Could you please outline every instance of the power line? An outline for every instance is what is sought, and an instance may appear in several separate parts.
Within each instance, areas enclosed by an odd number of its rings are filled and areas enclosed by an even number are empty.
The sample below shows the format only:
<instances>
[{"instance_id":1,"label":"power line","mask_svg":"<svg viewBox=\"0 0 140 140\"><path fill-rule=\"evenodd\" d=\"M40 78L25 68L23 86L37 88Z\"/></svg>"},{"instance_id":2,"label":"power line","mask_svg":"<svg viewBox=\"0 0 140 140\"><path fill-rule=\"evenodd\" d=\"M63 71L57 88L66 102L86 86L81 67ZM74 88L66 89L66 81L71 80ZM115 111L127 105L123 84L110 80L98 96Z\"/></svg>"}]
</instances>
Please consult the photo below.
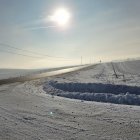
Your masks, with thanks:
<instances>
[{"instance_id":1,"label":"power line","mask_svg":"<svg viewBox=\"0 0 140 140\"><path fill-rule=\"evenodd\" d=\"M39 59L43 59L45 57L40 57L28 55L15 52L4 50L0 49L1 53L2 52L13 54L20 55L21 56L34 58ZM71 60L53 60L56 61L73 61ZM47 58L47 60L51 60L53 59Z\"/></svg>"},{"instance_id":2,"label":"power line","mask_svg":"<svg viewBox=\"0 0 140 140\"><path fill-rule=\"evenodd\" d=\"M0 51L12 54L21 55L22 56L35 58L42 58L40 57L32 56L19 53L17 53L5 50L0 49Z\"/></svg>"},{"instance_id":3,"label":"power line","mask_svg":"<svg viewBox=\"0 0 140 140\"><path fill-rule=\"evenodd\" d=\"M51 57L51 58L68 59L70 60L69 58L65 58L65 57L52 56L47 54L38 53L33 51L30 51L30 50L20 49L20 48L15 47L8 44L5 44L5 43L0 43L1 46L4 46L9 48L12 48L17 50L24 51L24 52L28 52L33 54L40 55L40 56ZM71 60L72 60L72 59Z\"/></svg>"}]
</instances>

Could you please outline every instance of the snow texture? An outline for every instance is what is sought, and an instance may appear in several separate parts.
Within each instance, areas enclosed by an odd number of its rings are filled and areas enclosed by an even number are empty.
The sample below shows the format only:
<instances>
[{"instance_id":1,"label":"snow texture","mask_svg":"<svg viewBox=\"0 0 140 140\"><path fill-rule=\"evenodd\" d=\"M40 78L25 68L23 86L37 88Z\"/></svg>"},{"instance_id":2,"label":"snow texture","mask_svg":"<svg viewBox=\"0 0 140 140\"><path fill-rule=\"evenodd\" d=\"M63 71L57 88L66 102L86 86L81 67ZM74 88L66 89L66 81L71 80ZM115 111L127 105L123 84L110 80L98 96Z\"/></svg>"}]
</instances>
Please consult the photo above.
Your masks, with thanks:
<instances>
[{"instance_id":1,"label":"snow texture","mask_svg":"<svg viewBox=\"0 0 140 140\"><path fill-rule=\"evenodd\" d=\"M105 85L109 84L114 86L115 85L122 85L135 87L135 86L139 87L139 79L138 74L134 73L139 71L130 69L134 74L130 74L130 70L125 70L126 72L123 71L125 75L125 81L122 75L119 76L120 73L116 70L119 78L115 77L111 64L101 64L75 72L54 77L46 78L38 80L25 82L26 83L17 83L5 85L0 86L0 140L140 140L140 106L120 105L109 103L104 103L91 101L87 101L67 98L55 96L53 95L59 94L70 95L80 94L86 96L89 94L94 94L91 92L72 92L61 90L52 86L59 84L68 85L72 83L72 87L76 83L85 85L89 83L100 85L100 84ZM121 65L116 62L115 66ZM110 93L117 97L117 94ZM67 91L72 89L66 88ZM95 93L100 95L103 93ZM109 92L103 95L110 94ZM118 67L122 70L120 66ZM53 83L55 85L50 85Z\"/></svg>"}]
</instances>

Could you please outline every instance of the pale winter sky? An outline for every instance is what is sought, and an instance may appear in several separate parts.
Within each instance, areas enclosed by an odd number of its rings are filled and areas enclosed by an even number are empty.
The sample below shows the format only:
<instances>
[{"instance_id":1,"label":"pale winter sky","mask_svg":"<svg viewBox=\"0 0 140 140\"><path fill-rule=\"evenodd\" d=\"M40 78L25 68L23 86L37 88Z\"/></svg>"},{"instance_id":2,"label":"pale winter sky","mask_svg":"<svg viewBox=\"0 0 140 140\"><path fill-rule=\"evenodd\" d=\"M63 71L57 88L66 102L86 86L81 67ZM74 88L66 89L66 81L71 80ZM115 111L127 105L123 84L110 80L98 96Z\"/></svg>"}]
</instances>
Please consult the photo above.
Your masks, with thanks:
<instances>
[{"instance_id":1,"label":"pale winter sky","mask_svg":"<svg viewBox=\"0 0 140 140\"><path fill-rule=\"evenodd\" d=\"M137 57L140 57L140 0L0 0L0 68L43 68L60 66L65 65L69 65L80 64L80 59L82 55L83 58L83 63L96 62L100 60L105 61Z\"/></svg>"}]
</instances>

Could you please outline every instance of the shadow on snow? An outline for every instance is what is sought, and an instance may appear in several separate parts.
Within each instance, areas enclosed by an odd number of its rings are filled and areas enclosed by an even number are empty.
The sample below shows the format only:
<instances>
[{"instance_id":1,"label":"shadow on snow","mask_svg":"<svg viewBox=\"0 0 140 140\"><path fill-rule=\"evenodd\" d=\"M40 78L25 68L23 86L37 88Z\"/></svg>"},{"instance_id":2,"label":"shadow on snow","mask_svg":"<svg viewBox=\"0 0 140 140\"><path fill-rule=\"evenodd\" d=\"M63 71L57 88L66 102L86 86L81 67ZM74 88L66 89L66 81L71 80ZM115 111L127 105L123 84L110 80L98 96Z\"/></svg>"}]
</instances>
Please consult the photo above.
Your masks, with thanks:
<instances>
[{"instance_id":1,"label":"shadow on snow","mask_svg":"<svg viewBox=\"0 0 140 140\"><path fill-rule=\"evenodd\" d=\"M57 83L56 81L52 81L48 84L53 87L57 92L53 93L55 95L69 98L76 99L91 101L103 102L107 102L119 104L136 105L140 105L140 87L136 87L124 85L114 85L110 84L92 83ZM44 85L44 90L46 90L45 86ZM50 94L52 94L51 92Z\"/></svg>"}]
</instances>

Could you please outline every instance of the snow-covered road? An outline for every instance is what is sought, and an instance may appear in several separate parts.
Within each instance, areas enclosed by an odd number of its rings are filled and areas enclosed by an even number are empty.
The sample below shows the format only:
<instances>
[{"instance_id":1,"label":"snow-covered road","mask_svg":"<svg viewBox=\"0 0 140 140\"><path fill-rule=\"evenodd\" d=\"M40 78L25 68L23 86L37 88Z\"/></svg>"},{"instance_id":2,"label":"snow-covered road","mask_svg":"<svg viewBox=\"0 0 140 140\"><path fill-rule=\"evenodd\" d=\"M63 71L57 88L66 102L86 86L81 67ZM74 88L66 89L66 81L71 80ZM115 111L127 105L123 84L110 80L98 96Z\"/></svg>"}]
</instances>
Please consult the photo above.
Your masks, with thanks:
<instances>
[{"instance_id":1,"label":"snow-covered road","mask_svg":"<svg viewBox=\"0 0 140 140\"><path fill-rule=\"evenodd\" d=\"M134 79L128 80L127 82L123 80L123 76L119 76L120 78L116 79L114 75L112 69L111 64L101 64L100 66L96 66L72 73L50 78L27 82L22 84L18 83L0 86L0 140L140 140L140 106L119 105L108 103L94 102L84 101L55 96L54 96L48 92L54 91L53 93L57 92L58 94L58 89L53 88L51 89L49 88L44 91L44 86L47 87L47 83L54 81L58 83L100 83L104 84L109 82L115 84L122 83L130 86L134 85L134 81L139 86ZM129 73L127 76L125 72L126 78L129 78ZM139 81L136 74L132 76L134 76ZM117 73L119 75L118 70Z\"/></svg>"},{"instance_id":2,"label":"snow-covered road","mask_svg":"<svg viewBox=\"0 0 140 140\"><path fill-rule=\"evenodd\" d=\"M17 82L23 82L33 80L40 79L45 77L49 77L51 76L60 75L66 73L67 73L75 71L88 67L90 67L90 65L82 65L80 66L74 66L66 67L58 68L43 70L38 71L40 70L38 70L34 71L36 70L32 71L34 70L31 71L30 69L30 73L27 74L27 72L23 70L23 73L21 73L21 69L18 73L17 71L18 74L17 75L15 70L15 73L13 73L12 77L6 78L3 77L3 79L0 79L0 85L7 84L9 84ZM12 70L10 70L8 71L12 72ZM10 74L9 77L12 74L11 72ZM2 73L2 74L6 75L3 73Z\"/></svg>"}]
</instances>

